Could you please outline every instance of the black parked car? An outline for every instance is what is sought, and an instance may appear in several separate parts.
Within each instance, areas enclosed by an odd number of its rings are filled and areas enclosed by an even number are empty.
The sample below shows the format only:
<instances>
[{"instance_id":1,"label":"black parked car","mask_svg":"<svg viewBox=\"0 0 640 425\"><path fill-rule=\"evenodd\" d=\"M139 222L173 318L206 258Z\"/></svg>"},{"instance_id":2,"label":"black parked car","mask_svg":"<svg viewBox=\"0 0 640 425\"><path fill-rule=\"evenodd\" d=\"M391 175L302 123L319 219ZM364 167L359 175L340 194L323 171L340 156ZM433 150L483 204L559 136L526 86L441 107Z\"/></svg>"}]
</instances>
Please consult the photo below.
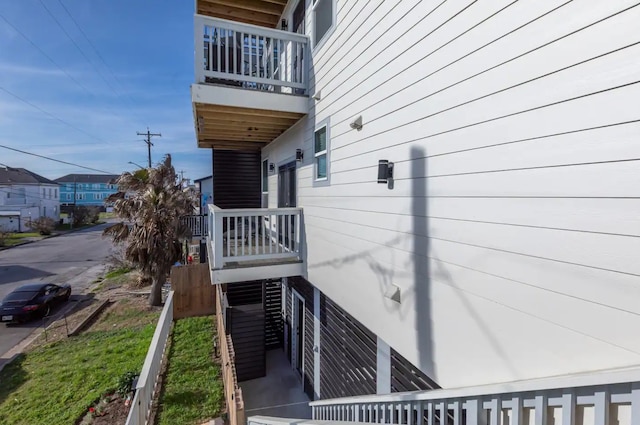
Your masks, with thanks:
<instances>
[{"instance_id":1,"label":"black parked car","mask_svg":"<svg viewBox=\"0 0 640 425\"><path fill-rule=\"evenodd\" d=\"M5 297L0 304L0 322L11 322L13 323L25 321L37 317L43 317L48 315L52 307L58 304L69 300L71 293L71 289L69 285L60 286L49 283L33 283L19 287Z\"/></svg>"}]
</instances>

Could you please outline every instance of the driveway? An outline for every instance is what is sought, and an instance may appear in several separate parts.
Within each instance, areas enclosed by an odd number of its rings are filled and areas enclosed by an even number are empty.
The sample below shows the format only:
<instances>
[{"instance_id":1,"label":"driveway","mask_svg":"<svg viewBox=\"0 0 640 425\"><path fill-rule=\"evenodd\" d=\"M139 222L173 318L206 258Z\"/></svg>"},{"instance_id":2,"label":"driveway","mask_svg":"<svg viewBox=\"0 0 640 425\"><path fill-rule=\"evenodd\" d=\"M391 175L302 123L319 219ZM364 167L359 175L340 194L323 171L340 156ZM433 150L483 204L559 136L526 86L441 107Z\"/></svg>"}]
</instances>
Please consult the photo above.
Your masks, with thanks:
<instances>
[{"instance_id":1,"label":"driveway","mask_svg":"<svg viewBox=\"0 0 640 425\"><path fill-rule=\"evenodd\" d=\"M17 287L25 283L43 281L57 283L69 283L72 288L72 294L79 294L89 288L94 280L101 274L112 247L111 239L103 239L101 235L103 230L109 224L104 224L90 228L1 251L0 252L0 299ZM0 357L29 335L41 322L37 320L29 324L8 327L0 324ZM67 308L63 306L58 312Z\"/></svg>"}]
</instances>

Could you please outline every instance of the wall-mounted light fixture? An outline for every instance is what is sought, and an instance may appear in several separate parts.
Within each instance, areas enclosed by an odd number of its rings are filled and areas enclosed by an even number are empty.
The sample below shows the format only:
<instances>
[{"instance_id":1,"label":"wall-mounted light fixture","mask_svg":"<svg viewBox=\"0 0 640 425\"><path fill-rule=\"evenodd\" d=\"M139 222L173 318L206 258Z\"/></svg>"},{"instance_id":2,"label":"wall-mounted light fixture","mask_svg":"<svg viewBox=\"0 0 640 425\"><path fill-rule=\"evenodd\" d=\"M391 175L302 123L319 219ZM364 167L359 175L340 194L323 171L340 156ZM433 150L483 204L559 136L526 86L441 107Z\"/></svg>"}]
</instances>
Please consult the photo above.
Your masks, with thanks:
<instances>
[{"instance_id":1,"label":"wall-mounted light fixture","mask_svg":"<svg viewBox=\"0 0 640 425\"><path fill-rule=\"evenodd\" d=\"M281 30L286 31L288 30L288 24L286 19L282 19L281 22Z\"/></svg>"},{"instance_id":2,"label":"wall-mounted light fixture","mask_svg":"<svg viewBox=\"0 0 640 425\"><path fill-rule=\"evenodd\" d=\"M399 287L393 284L390 284L386 289L384 294L385 298L387 298L397 303L401 303L401 291Z\"/></svg>"},{"instance_id":3,"label":"wall-mounted light fixture","mask_svg":"<svg viewBox=\"0 0 640 425\"><path fill-rule=\"evenodd\" d=\"M363 126L363 119L361 115L360 114L352 123L351 121L350 126L352 129L361 130Z\"/></svg>"},{"instance_id":4,"label":"wall-mounted light fixture","mask_svg":"<svg viewBox=\"0 0 640 425\"><path fill-rule=\"evenodd\" d=\"M321 100L322 97L321 90L317 90L313 95L312 97L317 101Z\"/></svg>"},{"instance_id":5,"label":"wall-mounted light fixture","mask_svg":"<svg viewBox=\"0 0 640 425\"><path fill-rule=\"evenodd\" d=\"M298 148L297 150L296 148L296 161L301 162L303 161L304 154L302 149Z\"/></svg>"},{"instance_id":6,"label":"wall-mounted light fixture","mask_svg":"<svg viewBox=\"0 0 640 425\"><path fill-rule=\"evenodd\" d=\"M269 163L269 171L272 173L276 172L275 171L275 164L273 163Z\"/></svg>"},{"instance_id":7,"label":"wall-mounted light fixture","mask_svg":"<svg viewBox=\"0 0 640 425\"><path fill-rule=\"evenodd\" d=\"M386 160L379 160L378 169L378 183L382 184L386 184L393 180L393 172L394 164Z\"/></svg>"}]
</instances>

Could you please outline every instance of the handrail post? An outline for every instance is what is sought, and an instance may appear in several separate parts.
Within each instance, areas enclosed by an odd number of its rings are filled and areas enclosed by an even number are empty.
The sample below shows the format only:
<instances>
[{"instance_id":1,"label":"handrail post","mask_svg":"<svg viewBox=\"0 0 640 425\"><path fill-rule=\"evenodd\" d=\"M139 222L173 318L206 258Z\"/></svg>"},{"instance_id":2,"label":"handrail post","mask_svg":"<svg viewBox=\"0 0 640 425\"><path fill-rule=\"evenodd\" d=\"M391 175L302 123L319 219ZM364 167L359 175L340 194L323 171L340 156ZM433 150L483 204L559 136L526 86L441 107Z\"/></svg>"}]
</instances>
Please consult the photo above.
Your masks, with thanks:
<instances>
[{"instance_id":1,"label":"handrail post","mask_svg":"<svg viewBox=\"0 0 640 425\"><path fill-rule=\"evenodd\" d=\"M201 83L205 83L204 72L204 66L203 62L204 54L204 21L199 17L195 15L194 22L195 29L194 36L194 67L196 82Z\"/></svg>"},{"instance_id":2,"label":"handrail post","mask_svg":"<svg viewBox=\"0 0 640 425\"><path fill-rule=\"evenodd\" d=\"M215 230L212 235L212 239L214 247L214 263L212 268L221 268L223 265L223 238L224 234L223 229L223 221L222 214L218 213L217 215L214 210L213 215L213 221Z\"/></svg>"}]
</instances>

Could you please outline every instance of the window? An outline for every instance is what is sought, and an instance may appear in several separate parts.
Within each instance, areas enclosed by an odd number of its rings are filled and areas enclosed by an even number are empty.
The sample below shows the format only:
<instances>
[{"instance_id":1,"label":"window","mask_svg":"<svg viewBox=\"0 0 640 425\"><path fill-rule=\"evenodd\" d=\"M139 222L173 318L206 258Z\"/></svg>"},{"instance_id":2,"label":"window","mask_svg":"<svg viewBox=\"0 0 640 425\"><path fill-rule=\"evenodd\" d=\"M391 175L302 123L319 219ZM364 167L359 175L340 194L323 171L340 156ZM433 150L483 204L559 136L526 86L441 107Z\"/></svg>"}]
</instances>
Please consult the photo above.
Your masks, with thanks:
<instances>
[{"instance_id":1,"label":"window","mask_svg":"<svg viewBox=\"0 0 640 425\"><path fill-rule=\"evenodd\" d=\"M52 188L49 188L48 192L50 200L53 196L53 193Z\"/></svg>"},{"instance_id":2,"label":"window","mask_svg":"<svg viewBox=\"0 0 640 425\"><path fill-rule=\"evenodd\" d=\"M77 184L76 187L79 191L80 190L82 189L82 184Z\"/></svg>"},{"instance_id":3,"label":"window","mask_svg":"<svg viewBox=\"0 0 640 425\"><path fill-rule=\"evenodd\" d=\"M67 183L66 185L66 189L69 190L73 190L74 188L74 184L70 183Z\"/></svg>"},{"instance_id":4,"label":"window","mask_svg":"<svg viewBox=\"0 0 640 425\"><path fill-rule=\"evenodd\" d=\"M54 189L54 198L58 199L56 198L58 198L58 194L57 189Z\"/></svg>"},{"instance_id":5,"label":"window","mask_svg":"<svg viewBox=\"0 0 640 425\"><path fill-rule=\"evenodd\" d=\"M70 193L66 193L66 200L71 200L72 198L72 194Z\"/></svg>"},{"instance_id":6,"label":"window","mask_svg":"<svg viewBox=\"0 0 640 425\"><path fill-rule=\"evenodd\" d=\"M268 177L269 173L268 166L268 159L266 159L262 161L262 192L264 193L268 192Z\"/></svg>"},{"instance_id":7,"label":"window","mask_svg":"<svg viewBox=\"0 0 640 425\"><path fill-rule=\"evenodd\" d=\"M314 46L318 46L324 38L334 26L335 18L335 0L313 0L314 39Z\"/></svg>"},{"instance_id":8,"label":"window","mask_svg":"<svg viewBox=\"0 0 640 425\"><path fill-rule=\"evenodd\" d=\"M42 198L44 199L46 196L46 188L43 188L42 191Z\"/></svg>"},{"instance_id":9,"label":"window","mask_svg":"<svg viewBox=\"0 0 640 425\"><path fill-rule=\"evenodd\" d=\"M328 125L326 123L315 131L314 138L315 176L316 181L328 179Z\"/></svg>"},{"instance_id":10,"label":"window","mask_svg":"<svg viewBox=\"0 0 640 425\"><path fill-rule=\"evenodd\" d=\"M100 193L95 193L94 196L94 200L102 200L102 194Z\"/></svg>"},{"instance_id":11,"label":"window","mask_svg":"<svg viewBox=\"0 0 640 425\"><path fill-rule=\"evenodd\" d=\"M95 190L99 190L100 188L100 184L93 184L93 189Z\"/></svg>"},{"instance_id":12,"label":"window","mask_svg":"<svg viewBox=\"0 0 640 425\"><path fill-rule=\"evenodd\" d=\"M85 198L85 197L84 193L77 193L76 196L76 200L84 200Z\"/></svg>"}]
</instances>

